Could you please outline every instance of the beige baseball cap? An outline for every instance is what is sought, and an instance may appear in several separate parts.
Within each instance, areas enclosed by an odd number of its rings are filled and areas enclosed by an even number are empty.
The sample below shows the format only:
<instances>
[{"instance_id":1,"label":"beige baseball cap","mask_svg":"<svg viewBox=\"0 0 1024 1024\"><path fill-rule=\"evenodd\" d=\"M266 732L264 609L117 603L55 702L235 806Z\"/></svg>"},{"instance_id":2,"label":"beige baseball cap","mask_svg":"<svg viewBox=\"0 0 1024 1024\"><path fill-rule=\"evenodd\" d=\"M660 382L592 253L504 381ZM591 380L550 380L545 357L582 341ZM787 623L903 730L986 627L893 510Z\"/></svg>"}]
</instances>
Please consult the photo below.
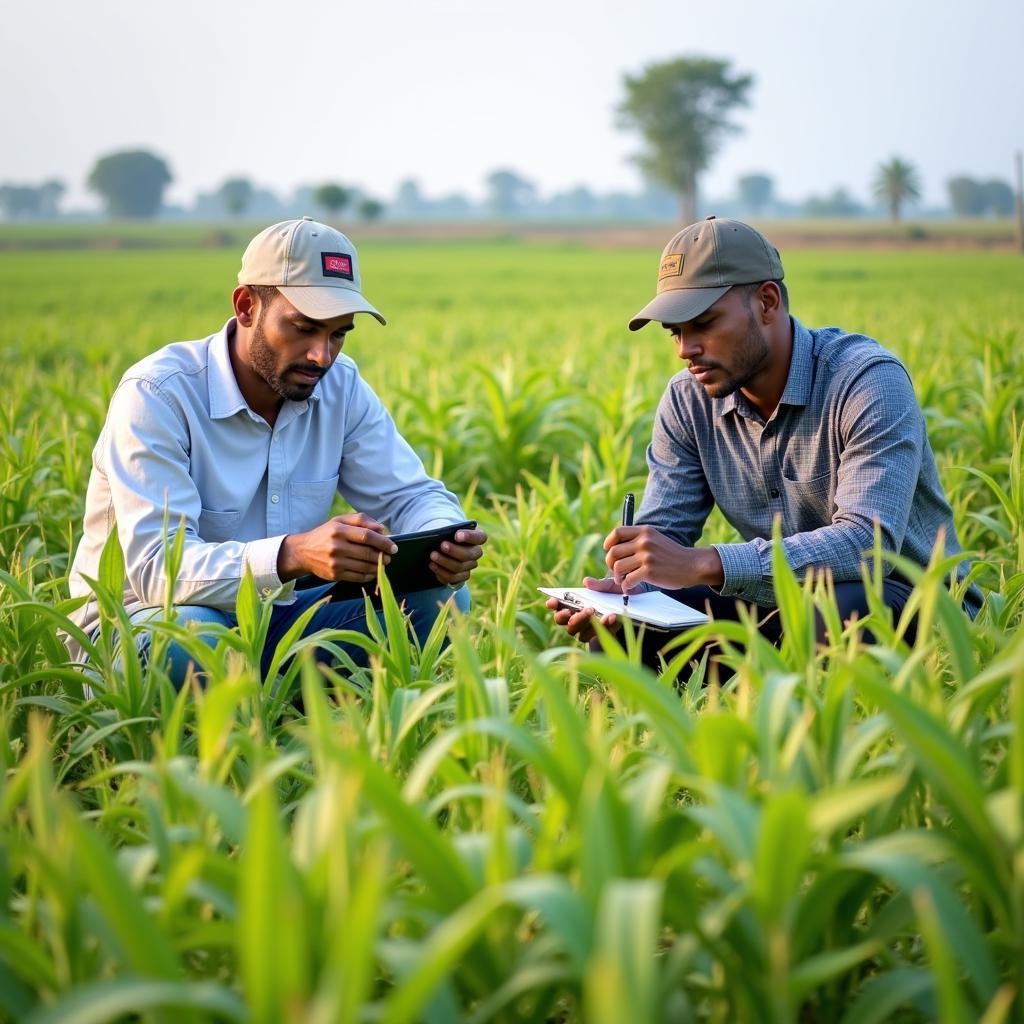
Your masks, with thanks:
<instances>
[{"instance_id":1,"label":"beige baseball cap","mask_svg":"<svg viewBox=\"0 0 1024 1024\"><path fill-rule=\"evenodd\" d=\"M783 279L784 273L778 250L758 231L741 221L711 217L686 227L672 238L664 249L660 263L655 297L629 321L629 329L635 331L652 321L663 323L683 323L699 316L735 285Z\"/></svg>"},{"instance_id":2,"label":"beige baseball cap","mask_svg":"<svg viewBox=\"0 0 1024 1024\"><path fill-rule=\"evenodd\" d=\"M383 325L385 318L362 295L356 248L344 234L305 215L302 219L279 222L266 228L253 238L244 252L238 278L239 284L276 286L283 296L303 314L316 320L324 320L350 313L366 312L372 315Z\"/></svg>"}]
</instances>

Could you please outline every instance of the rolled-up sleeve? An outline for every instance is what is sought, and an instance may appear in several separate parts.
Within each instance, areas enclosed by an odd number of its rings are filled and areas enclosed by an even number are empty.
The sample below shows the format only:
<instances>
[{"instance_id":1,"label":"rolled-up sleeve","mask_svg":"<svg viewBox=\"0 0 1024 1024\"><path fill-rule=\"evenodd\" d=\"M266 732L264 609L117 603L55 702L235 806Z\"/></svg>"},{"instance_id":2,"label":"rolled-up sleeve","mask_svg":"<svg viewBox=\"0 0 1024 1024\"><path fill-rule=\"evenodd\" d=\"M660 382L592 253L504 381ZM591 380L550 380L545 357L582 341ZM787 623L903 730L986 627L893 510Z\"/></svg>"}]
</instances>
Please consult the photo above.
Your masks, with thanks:
<instances>
[{"instance_id":1,"label":"rolled-up sleeve","mask_svg":"<svg viewBox=\"0 0 1024 1024\"><path fill-rule=\"evenodd\" d=\"M787 562L799 579L811 568L829 569L835 581L859 580L864 554L873 548L876 521L884 551L899 552L903 544L922 463L925 426L909 377L901 364L890 359L869 364L852 379L840 398L839 422L842 444L831 523L813 531L795 533L781 541ZM741 543L715 545L725 570L721 595L736 596L763 605L774 605L771 541L762 537Z\"/></svg>"},{"instance_id":2,"label":"rolled-up sleeve","mask_svg":"<svg viewBox=\"0 0 1024 1024\"><path fill-rule=\"evenodd\" d=\"M373 390L358 374L354 374L347 404L348 412L340 473L339 489L345 499L354 507L389 525L393 532L412 532L461 521L465 515L456 497L438 481L427 474L419 457L399 432L390 414Z\"/></svg>"},{"instance_id":3,"label":"rolled-up sleeve","mask_svg":"<svg viewBox=\"0 0 1024 1024\"><path fill-rule=\"evenodd\" d=\"M165 602L168 590L164 541L164 517L166 508L169 535L173 536L182 521L184 530L183 555L171 598L175 604L196 604L231 609L235 606L239 585L248 566L260 591L274 590L282 586L277 570L277 558L283 536L247 541L205 542L199 535L198 524L202 509L199 491L189 473L189 433L184 419L175 409L173 403L153 382L136 378L123 381L113 396L97 454L108 480L113 515L124 555L129 584L137 599L146 606L160 606Z\"/></svg>"}]
</instances>

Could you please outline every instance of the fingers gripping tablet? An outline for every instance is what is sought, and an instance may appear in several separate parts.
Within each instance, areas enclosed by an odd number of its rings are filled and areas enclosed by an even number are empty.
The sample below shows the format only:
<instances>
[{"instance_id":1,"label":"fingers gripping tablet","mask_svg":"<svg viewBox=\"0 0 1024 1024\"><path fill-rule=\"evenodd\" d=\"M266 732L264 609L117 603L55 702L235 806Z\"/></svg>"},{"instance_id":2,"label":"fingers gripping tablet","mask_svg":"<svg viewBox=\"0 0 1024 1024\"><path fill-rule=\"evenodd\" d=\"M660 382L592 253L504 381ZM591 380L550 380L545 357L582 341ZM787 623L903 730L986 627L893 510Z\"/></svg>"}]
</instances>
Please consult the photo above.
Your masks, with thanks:
<instances>
[{"instance_id":1,"label":"fingers gripping tablet","mask_svg":"<svg viewBox=\"0 0 1024 1024\"><path fill-rule=\"evenodd\" d=\"M443 541L455 542L455 534L462 530L477 528L476 520L469 520L418 532L392 535L389 539L397 545L397 551L385 567L386 576L394 593L401 594L437 588L443 585L431 569L430 553L441 547ZM376 583L363 585L340 581L331 589L330 596L334 599L349 599L362 596L364 589L373 592L376 588Z\"/></svg>"}]
</instances>

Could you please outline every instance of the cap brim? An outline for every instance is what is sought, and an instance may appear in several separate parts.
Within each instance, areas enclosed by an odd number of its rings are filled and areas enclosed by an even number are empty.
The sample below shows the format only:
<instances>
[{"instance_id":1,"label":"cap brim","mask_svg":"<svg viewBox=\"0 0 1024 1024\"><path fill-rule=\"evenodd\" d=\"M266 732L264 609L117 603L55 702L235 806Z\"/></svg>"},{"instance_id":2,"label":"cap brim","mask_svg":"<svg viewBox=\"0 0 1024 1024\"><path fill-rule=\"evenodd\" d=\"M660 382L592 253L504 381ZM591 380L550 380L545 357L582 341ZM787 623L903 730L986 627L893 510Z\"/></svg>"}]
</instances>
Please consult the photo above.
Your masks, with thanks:
<instances>
[{"instance_id":1,"label":"cap brim","mask_svg":"<svg viewBox=\"0 0 1024 1024\"><path fill-rule=\"evenodd\" d=\"M703 313L729 290L733 285L727 285L723 287L705 288L683 288L666 291L659 294L629 321L629 329L634 332L652 321L675 324L687 322Z\"/></svg>"},{"instance_id":2,"label":"cap brim","mask_svg":"<svg viewBox=\"0 0 1024 1024\"><path fill-rule=\"evenodd\" d=\"M327 286L278 286L278 291L299 311L309 317L319 320L325 320L347 314L368 313L375 317L382 325L386 324L385 317L358 292L353 289Z\"/></svg>"}]
</instances>

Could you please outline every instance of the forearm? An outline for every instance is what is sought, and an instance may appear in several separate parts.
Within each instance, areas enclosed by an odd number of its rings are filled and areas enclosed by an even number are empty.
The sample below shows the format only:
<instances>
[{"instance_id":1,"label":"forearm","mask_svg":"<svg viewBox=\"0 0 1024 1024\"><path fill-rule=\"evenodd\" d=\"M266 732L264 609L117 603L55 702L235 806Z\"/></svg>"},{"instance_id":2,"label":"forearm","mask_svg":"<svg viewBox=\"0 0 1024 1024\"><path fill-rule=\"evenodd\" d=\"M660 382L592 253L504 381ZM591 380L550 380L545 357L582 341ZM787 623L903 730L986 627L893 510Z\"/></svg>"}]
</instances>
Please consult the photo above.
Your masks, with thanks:
<instances>
[{"instance_id":1,"label":"forearm","mask_svg":"<svg viewBox=\"0 0 1024 1024\"><path fill-rule=\"evenodd\" d=\"M183 548L181 563L173 581L168 578L166 552L162 541L136 553L138 539L123 545L126 551L126 570L130 586L139 601L148 606L158 607L164 604L169 595L173 604L194 604L227 609L235 608L239 588L247 570L251 572L258 592L265 596L281 587L283 581L277 572L278 554L283 537L276 537L247 542L231 541L214 544L196 540L186 541Z\"/></svg>"},{"instance_id":2,"label":"forearm","mask_svg":"<svg viewBox=\"0 0 1024 1024\"><path fill-rule=\"evenodd\" d=\"M874 524L846 521L815 530L792 535L782 540L782 548L787 564L799 580L811 569L827 569L835 581L859 579L864 553L872 548L874 541ZM760 605L771 606L775 604L774 577L772 562L772 541L765 538L755 538L747 542L715 545L722 569L721 583L713 584L723 596L735 596Z\"/></svg>"}]
</instances>

